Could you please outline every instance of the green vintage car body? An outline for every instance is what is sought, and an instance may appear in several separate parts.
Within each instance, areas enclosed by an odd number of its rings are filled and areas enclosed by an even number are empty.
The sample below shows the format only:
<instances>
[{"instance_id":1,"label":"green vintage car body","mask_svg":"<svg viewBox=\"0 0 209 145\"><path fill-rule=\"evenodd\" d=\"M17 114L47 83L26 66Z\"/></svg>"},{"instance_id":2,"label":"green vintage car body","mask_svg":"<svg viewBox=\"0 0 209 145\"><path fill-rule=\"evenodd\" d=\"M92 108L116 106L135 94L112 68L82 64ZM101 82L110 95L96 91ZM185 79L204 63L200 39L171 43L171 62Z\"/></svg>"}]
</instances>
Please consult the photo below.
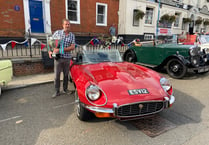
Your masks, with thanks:
<instances>
[{"instance_id":1,"label":"green vintage car body","mask_svg":"<svg viewBox=\"0 0 209 145\"><path fill-rule=\"evenodd\" d=\"M183 78L188 71L192 71L201 73L209 71L209 62L207 56L207 55L204 51L200 51L199 47L194 45L190 45L170 44L162 44L154 45L154 43L149 43L151 44L144 44L140 47L136 46L131 47L124 52L123 58L125 61L137 63L147 66L159 68L165 68L170 76L174 78Z\"/></svg>"},{"instance_id":2,"label":"green vintage car body","mask_svg":"<svg viewBox=\"0 0 209 145\"><path fill-rule=\"evenodd\" d=\"M12 68L12 64L11 60L0 60L0 96L1 94L1 87L7 85L9 81L11 81L13 74Z\"/></svg>"}]
</instances>

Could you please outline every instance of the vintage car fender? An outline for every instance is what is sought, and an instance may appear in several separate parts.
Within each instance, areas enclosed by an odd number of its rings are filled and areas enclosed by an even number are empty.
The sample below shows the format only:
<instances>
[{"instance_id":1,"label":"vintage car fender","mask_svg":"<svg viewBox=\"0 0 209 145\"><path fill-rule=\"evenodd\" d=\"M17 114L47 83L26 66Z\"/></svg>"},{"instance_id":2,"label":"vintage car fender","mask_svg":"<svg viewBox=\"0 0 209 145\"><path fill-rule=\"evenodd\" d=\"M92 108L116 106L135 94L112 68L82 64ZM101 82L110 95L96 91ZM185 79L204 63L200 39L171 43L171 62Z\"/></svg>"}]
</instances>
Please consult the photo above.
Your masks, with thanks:
<instances>
[{"instance_id":1,"label":"vintage car fender","mask_svg":"<svg viewBox=\"0 0 209 145\"><path fill-rule=\"evenodd\" d=\"M186 59L185 60L184 56L177 54L173 54L175 55L172 55L166 58L162 64L165 65L166 65L166 64L170 59L175 58L179 59L186 67L190 62Z\"/></svg>"},{"instance_id":2,"label":"vintage car fender","mask_svg":"<svg viewBox=\"0 0 209 145\"><path fill-rule=\"evenodd\" d=\"M11 60L0 60L0 94L1 96L2 86L3 86L7 85L9 81L11 81L13 74L12 68L12 64Z\"/></svg>"}]
</instances>

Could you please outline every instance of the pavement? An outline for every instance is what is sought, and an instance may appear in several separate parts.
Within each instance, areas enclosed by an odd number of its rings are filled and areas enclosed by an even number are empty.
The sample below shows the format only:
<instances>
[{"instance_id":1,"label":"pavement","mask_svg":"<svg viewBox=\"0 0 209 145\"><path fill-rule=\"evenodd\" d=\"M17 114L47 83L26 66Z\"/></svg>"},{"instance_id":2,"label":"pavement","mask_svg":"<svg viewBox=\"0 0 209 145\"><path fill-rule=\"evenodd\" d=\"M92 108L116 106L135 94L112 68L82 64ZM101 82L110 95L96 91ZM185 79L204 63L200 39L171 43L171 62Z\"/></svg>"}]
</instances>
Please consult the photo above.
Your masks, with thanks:
<instances>
[{"instance_id":1,"label":"pavement","mask_svg":"<svg viewBox=\"0 0 209 145\"><path fill-rule=\"evenodd\" d=\"M52 83L54 80L54 74L53 72L51 73L47 73L31 75L23 76L19 76L17 77L13 76L12 80L5 86L1 89L4 90L8 90L21 88L35 85L48 83ZM62 76L61 77L62 79Z\"/></svg>"}]
</instances>

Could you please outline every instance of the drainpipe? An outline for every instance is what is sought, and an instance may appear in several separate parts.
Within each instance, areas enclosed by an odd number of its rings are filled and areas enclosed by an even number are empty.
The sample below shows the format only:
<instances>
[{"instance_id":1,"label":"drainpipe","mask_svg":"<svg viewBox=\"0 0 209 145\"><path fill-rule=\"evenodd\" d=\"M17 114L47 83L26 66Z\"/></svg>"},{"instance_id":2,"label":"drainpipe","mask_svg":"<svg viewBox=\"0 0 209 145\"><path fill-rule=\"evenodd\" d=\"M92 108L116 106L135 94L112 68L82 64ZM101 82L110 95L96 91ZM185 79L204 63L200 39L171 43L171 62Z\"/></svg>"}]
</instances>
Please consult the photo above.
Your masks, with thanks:
<instances>
[{"instance_id":1,"label":"drainpipe","mask_svg":"<svg viewBox=\"0 0 209 145\"><path fill-rule=\"evenodd\" d=\"M157 19L156 32L156 36L155 40L159 39L158 38L158 26L160 14L160 4L161 0L158 0L158 15Z\"/></svg>"}]
</instances>

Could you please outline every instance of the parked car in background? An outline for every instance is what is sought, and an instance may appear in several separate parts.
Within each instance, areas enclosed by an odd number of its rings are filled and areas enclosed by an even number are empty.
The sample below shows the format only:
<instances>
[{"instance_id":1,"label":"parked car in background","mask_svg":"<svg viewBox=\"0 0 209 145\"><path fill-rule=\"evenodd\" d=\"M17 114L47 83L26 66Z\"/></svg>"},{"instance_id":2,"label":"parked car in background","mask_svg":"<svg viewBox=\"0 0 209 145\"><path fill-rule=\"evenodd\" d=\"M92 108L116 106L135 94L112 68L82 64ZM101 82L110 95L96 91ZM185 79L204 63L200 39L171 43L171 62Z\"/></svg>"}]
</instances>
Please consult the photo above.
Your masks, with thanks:
<instances>
[{"instance_id":1,"label":"parked car in background","mask_svg":"<svg viewBox=\"0 0 209 145\"><path fill-rule=\"evenodd\" d=\"M204 73L209 71L209 61L207 57L207 55L205 51L200 51L200 47L199 47L195 45L184 45L173 43L169 43L165 44L161 43L157 44L153 43L152 43L141 44L143 45L140 47L135 46L131 47L124 52L123 59L126 61L136 63L155 68L166 69L167 73L172 77L178 79L183 78L187 72L189 72Z\"/></svg>"},{"instance_id":2,"label":"parked car in background","mask_svg":"<svg viewBox=\"0 0 209 145\"><path fill-rule=\"evenodd\" d=\"M209 54L209 35L199 35L197 39L198 41L198 45L201 49L201 50L206 52L208 56Z\"/></svg>"},{"instance_id":3,"label":"parked car in background","mask_svg":"<svg viewBox=\"0 0 209 145\"><path fill-rule=\"evenodd\" d=\"M1 97L2 87L6 86L9 81L11 81L13 74L12 68L12 64L11 60L0 60L0 95Z\"/></svg>"},{"instance_id":4,"label":"parked car in background","mask_svg":"<svg viewBox=\"0 0 209 145\"><path fill-rule=\"evenodd\" d=\"M87 120L94 116L101 118L106 117L115 118L121 120L135 119L158 113L162 111L166 108L171 107L175 100L175 98L173 95L173 89L168 79L154 71L145 67L131 63L123 61L118 50L114 49L106 49L98 50L85 50L78 52L76 57L74 57L70 67L71 77L73 83L75 87L75 102L77 102L76 108L77 112L77 115L80 120Z\"/></svg>"}]
</instances>

